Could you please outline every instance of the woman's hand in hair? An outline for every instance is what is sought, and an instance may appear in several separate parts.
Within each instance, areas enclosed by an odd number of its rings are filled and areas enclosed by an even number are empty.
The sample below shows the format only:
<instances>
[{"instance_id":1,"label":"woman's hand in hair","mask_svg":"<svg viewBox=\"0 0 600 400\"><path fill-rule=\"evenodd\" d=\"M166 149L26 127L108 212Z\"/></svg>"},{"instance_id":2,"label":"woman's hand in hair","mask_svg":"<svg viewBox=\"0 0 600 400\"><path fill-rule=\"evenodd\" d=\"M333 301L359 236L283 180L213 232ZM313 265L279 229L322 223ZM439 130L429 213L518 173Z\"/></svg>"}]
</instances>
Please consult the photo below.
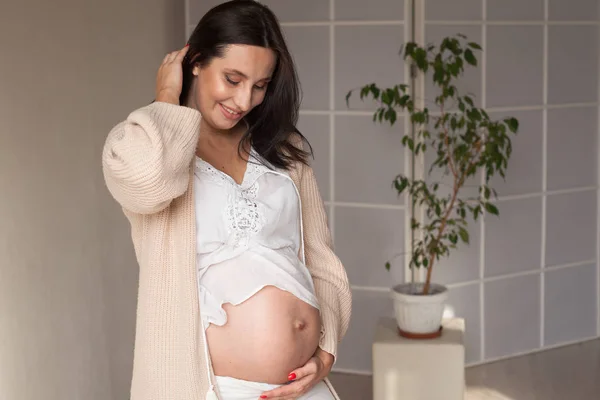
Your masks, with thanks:
<instances>
[{"instance_id":1,"label":"woman's hand in hair","mask_svg":"<svg viewBox=\"0 0 600 400\"><path fill-rule=\"evenodd\" d=\"M156 81L156 101L170 103L177 105L179 105L179 98L182 90L183 78L182 62L189 48L187 44L183 49L169 53L164 58L160 67L159 68Z\"/></svg>"}]
</instances>

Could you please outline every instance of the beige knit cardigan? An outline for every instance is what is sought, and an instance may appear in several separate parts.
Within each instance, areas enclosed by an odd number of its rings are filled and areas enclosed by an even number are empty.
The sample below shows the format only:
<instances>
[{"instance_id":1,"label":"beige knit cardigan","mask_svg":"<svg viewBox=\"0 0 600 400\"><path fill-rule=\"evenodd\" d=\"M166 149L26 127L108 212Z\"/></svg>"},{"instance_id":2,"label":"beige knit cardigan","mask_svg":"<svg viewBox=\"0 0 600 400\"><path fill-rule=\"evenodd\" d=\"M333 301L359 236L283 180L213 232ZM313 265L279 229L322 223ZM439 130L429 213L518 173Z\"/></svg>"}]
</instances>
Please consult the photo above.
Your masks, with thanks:
<instances>
[{"instance_id":1,"label":"beige knit cardigan","mask_svg":"<svg viewBox=\"0 0 600 400\"><path fill-rule=\"evenodd\" d=\"M193 193L193 161L199 133L201 114L192 108L156 102L133 112L110 131L105 144L102 157L104 178L110 193L122 207L131 225L132 240L139 265L139 280L134 359L131 393L131 400L203 400L211 384L208 380L210 360L205 360L203 336L200 329L199 306L196 279L196 226ZM351 311L351 293L346 272L340 261L333 251L325 211L312 168L298 163L288 171L299 191L302 207L306 264L313 278L317 297L320 303L323 328L319 345L323 350L336 356L337 345L345 334L348 327ZM210 375L214 385L214 375L211 367Z\"/></svg>"}]
</instances>

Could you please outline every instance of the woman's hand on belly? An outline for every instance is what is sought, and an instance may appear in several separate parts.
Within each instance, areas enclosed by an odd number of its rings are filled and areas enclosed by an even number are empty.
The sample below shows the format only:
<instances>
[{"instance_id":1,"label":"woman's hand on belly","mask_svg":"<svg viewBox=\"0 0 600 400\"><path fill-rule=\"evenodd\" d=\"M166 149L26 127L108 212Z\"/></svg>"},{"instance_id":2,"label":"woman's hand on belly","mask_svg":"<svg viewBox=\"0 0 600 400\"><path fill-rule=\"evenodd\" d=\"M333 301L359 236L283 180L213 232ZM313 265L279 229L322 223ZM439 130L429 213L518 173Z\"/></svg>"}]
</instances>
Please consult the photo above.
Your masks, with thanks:
<instances>
[{"instance_id":1,"label":"woman's hand on belly","mask_svg":"<svg viewBox=\"0 0 600 400\"><path fill-rule=\"evenodd\" d=\"M318 344L321 330L320 317L318 310L291 294L271 286L267 286L243 303L236 306L227 304L223 306L227 314L227 323L223 326L210 326L207 330L207 338L215 375L265 383L280 384L287 383L289 374L307 363L315 354Z\"/></svg>"},{"instance_id":2,"label":"woman's hand on belly","mask_svg":"<svg viewBox=\"0 0 600 400\"><path fill-rule=\"evenodd\" d=\"M313 357L302 367L290 373L289 380L294 382L270 391L262 393L261 399L281 400L286 399L296 399L310 391L313 387L325 378L330 373L334 360L334 356L318 348Z\"/></svg>"}]
</instances>

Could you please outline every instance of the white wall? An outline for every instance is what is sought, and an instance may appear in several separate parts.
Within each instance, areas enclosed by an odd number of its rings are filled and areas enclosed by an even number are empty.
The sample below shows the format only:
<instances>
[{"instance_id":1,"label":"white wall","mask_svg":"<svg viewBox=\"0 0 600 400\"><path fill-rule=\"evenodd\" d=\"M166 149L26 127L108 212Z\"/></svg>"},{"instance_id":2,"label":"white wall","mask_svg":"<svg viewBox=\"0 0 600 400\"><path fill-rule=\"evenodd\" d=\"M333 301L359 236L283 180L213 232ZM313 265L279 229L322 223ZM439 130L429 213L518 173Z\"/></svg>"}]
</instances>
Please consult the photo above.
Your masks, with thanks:
<instances>
[{"instance_id":1,"label":"white wall","mask_svg":"<svg viewBox=\"0 0 600 400\"><path fill-rule=\"evenodd\" d=\"M433 279L451 286L450 305L467 320L467 362L478 363L597 336L598 311L597 202L598 179L598 1L592 0L416 0L418 37L430 41L445 35L463 32L486 47L481 69L465 76L465 86L496 116L512 114L521 120L521 132L515 143L506 184L498 182L501 218L472 226L471 244L437 267ZM389 275L382 266L389 257L404 251L406 211L390 186L393 176L404 171L405 160L401 144L402 121L393 129L372 124L367 106L355 101L348 110L343 97L347 90L372 81L385 85L404 81L404 70L397 53L406 36L410 5L401 0L263 0L280 18L297 63L304 94L299 127L315 147L317 177L327 203L337 251L346 267L354 290L354 312L349 333L342 344L336 369L368 373L371 369L371 340L378 317L393 314L387 292L393 284L405 279L400 258ZM187 0L188 35L203 14L220 0Z\"/></svg>"},{"instance_id":2,"label":"white wall","mask_svg":"<svg viewBox=\"0 0 600 400\"><path fill-rule=\"evenodd\" d=\"M131 247L127 223L105 189L101 174L100 154L103 141L110 128L134 109L151 101L154 95L155 72L165 53L183 44L183 3L166 0L54 0L33 0L25 2L4 2L0 8L0 46L3 54L0 68L0 398L13 400L127 399L131 370L137 286L137 268Z\"/></svg>"}]
</instances>

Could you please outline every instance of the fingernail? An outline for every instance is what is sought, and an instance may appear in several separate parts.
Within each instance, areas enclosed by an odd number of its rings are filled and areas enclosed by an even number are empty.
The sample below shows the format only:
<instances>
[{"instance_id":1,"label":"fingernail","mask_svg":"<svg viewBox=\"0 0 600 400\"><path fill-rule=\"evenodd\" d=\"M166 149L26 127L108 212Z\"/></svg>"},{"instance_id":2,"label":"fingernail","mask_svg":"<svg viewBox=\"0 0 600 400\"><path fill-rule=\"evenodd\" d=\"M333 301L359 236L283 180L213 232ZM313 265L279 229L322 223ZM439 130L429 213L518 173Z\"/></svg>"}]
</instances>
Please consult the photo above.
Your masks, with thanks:
<instances>
[{"instance_id":1,"label":"fingernail","mask_svg":"<svg viewBox=\"0 0 600 400\"><path fill-rule=\"evenodd\" d=\"M290 375L289 373L288 380L289 380L292 381L290 380L295 380L297 376L296 375L295 373L291 373Z\"/></svg>"},{"instance_id":2,"label":"fingernail","mask_svg":"<svg viewBox=\"0 0 600 400\"><path fill-rule=\"evenodd\" d=\"M185 45L185 47L189 47L189 43Z\"/></svg>"},{"instance_id":3,"label":"fingernail","mask_svg":"<svg viewBox=\"0 0 600 400\"><path fill-rule=\"evenodd\" d=\"M265 399L268 397L265 395L261 395L260 397L261 399Z\"/></svg>"}]
</instances>

